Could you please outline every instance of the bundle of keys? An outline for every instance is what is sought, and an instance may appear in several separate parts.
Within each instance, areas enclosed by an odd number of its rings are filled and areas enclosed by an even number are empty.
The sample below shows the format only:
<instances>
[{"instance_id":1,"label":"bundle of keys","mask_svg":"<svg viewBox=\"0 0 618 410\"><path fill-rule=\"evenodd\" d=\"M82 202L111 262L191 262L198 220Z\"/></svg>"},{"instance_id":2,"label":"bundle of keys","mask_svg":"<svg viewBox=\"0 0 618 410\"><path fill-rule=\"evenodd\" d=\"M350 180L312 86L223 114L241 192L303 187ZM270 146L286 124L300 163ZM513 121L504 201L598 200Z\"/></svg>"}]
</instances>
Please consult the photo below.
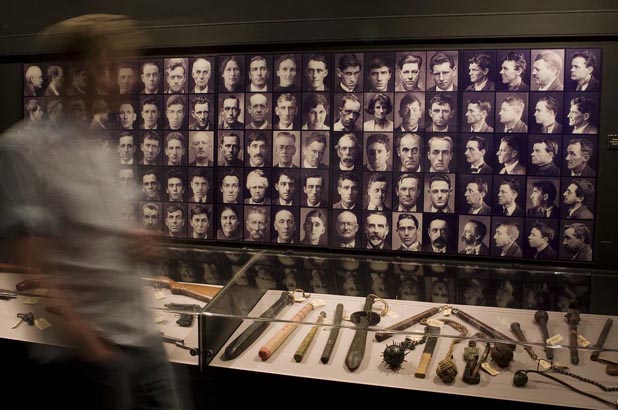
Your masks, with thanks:
<instances>
[{"instance_id":1,"label":"bundle of keys","mask_svg":"<svg viewBox=\"0 0 618 410\"><path fill-rule=\"evenodd\" d=\"M14 329L21 325L24 322L28 323L28 325L33 326L35 323L35 318L34 313L30 312L28 313L18 313L17 316L20 319L10 328Z\"/></svg>"}]
</instances>

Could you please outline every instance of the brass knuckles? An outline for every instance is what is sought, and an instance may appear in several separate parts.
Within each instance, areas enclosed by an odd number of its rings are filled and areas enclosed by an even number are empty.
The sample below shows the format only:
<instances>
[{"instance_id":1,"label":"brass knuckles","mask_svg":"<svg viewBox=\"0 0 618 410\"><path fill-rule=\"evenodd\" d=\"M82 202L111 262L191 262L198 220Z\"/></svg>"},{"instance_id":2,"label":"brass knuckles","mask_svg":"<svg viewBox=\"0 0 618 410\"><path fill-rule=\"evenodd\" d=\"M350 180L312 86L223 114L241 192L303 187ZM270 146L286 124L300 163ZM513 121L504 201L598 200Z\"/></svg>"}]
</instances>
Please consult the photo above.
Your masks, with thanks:
<instances>
[{"instance_id":1,"label":"brass knuckles","mask_svg":"<svg viewBox=\"0 0 618 410\"><path fill-rule=\"evenodd\" d=\"M308 293L307 293L302 289L296 289L292 291L288 291L290 295L293 299L296 293L300 293L303 298L308 298L312 295Z\"/></svg>"},{"instance_id":2,"label":"brass knuckles","mask_svg":"<svg viewBox=\"0 0 618 410\"><path fill-rule=\"evenodd\" d=\"M373 296L375 300L374 303L377 302L381 302L383 305L383 307L381 311L380 312L380 316L384 316L389 312L390 308L387 302L382 298L374 294L370 294L369 296Z\"/></svg>"}]
</instances>

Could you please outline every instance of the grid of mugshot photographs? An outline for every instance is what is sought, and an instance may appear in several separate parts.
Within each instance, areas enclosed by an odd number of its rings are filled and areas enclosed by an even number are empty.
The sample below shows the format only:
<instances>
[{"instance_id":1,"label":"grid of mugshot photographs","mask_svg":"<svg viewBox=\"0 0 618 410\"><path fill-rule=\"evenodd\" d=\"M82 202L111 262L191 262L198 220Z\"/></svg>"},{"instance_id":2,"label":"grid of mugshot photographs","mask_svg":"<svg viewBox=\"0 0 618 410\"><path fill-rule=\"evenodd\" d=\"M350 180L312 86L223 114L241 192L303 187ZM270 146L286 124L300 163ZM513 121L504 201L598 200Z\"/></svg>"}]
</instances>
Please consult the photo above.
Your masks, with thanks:
<instances>
[{"instance_id":1,"label":"grid of mugshot photographs","mask_svg":"<svg viewBox=\"0 0 618 410\"><path fill-rule=\"evenodd\" d=\"M601 49L512 50L474 50L279 54L183 57L128 61L112 68L94 67L95 73L76 63L24 64L24 107L30 126L55 127L60 116L70 116L85 127L110 130L108 142L125 168L119 174L119 189L129 192L135 187L142 191L129 216L143 222L144 226L170 237L324 247L422 252L556 260L591 261L597 162Z\"/></svg>"},{"instance_id":2,"label":"grid of mugshot photographs","mask_svg":"<svg viewBox=\"0 0 618 410\"><path fill-rule=\"evenodd\" d=\"M425 264L396 261L375 261L358 258L300 257L288 255L260 255L248 269L242 269L252 255L238 252L208 252L184 249L171 251L167 263L157 265L156 270L162 275L170 277L176 281L225 285L234 278L229 294L235 301L240 314L246 314L253 306L241 308L244 290L289 290L302 289L310 293L331 294L363 297L370 293L389 299L485 306L562 311L573 308L588 312L590 300L590 275L580 274L557 275L553 272L531 271L463 265ZM244 271L240 277L235 276L239 271Z\"/></svg>"}]
</instances>

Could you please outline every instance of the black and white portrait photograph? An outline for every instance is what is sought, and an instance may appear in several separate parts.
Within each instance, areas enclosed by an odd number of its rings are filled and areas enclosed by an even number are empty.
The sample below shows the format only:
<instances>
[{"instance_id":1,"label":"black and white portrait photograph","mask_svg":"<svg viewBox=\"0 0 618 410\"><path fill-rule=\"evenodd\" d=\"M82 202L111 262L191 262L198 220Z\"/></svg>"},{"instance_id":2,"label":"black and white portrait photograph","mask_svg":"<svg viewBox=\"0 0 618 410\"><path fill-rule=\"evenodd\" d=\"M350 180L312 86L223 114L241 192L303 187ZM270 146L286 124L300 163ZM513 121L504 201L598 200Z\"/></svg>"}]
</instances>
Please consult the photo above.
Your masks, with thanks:
<instances>
[{"instance_id":1,"label":"black and white portrait photograph","mask_svg":"<svg viewBox=\"0 0 618 410\"><path fill-rule=\"evenodd\" d=\"M564 117L563 92L532 92L529 97L529 132L536 134L562 134L564 131L564 125L562 122Z\"/></svg>"},{"instance_id":2,"label":"black and white portrait photograph","mask_svg":"<svg viewBox=\"0 0 618 410\"><path fill-rule=\"evenodd\" d=\"M266 206L257 206L251 205L244 207L244 241L251 242L270 242L270 207Z\"/></svg>"},{"instance_id":3,"label":"black and white portrait photograph","mask_svg":"<svg viewBox=\"0 0 618 410\"><path fill-rule=\"evenodd\" d=\"M329 195L329 183L328 170L322 170L306 169L301 172L302 185L302 189L300 192L301 203L299 204L303 207L320 208L330 208Z\"/></svg>"},{"instance_id":4,"label":"black and white portrait photograph","mask_svg":"<svg viewBox=\"0 0 618 410\"><path fill-rule=\"evenodd\" d=\"M491 230L489 234L491 237L491 256L507 258L522 258L523 254L523 242L525 233L524 228L524 218L508 217L494 217L492 220Z\"/></svg>"},{"instance_id":5,"label":"black and white portrait photograph","mask_svg":"<svg viewBox=\"0 0 618 410\"><path fill-rule=\"evenodd\" d=\"M112 80L114 84L115 92L121 95L133 94L137 94L138 76L138 65L136 60L126 60L117 64L114 71L114 76Z\"/></svg>"},{"instance_id":6,"label":"black and white portrait photograph","mask_svg":"<svg viewBox=\"0 0 618 410\"><path fill-rule=\"evenodd\" d=\"M334 132L332 138L333 141L331 155L334 170L338 171L357 172L361 170L362 166L362 133L358 132Z\"/></svg>"},{"instance_id":7,"label":"black and white portrait photograph","mask_svg":"<svg viewBox=\"0 0 618 410\"><path fill-rule=\"evenodd\" d=\"M425 51L406 51L402 52L397 52L395 56L395 92L409 92L424 91L426 87L427 55Z\"/></svg>"},{"instance_id":8,"label":"black and white portrait photograph","mask_svg":"<svg viewBox=\"0 0 618 410\"><path fill-rule=\"evenodd\" d=\"M219 168L216 173L216 177L218 182L217 193L218 202L225 204L241 204L243 201L242 193L244 189L244 176L242 168Z\"/></svg>"},{"instance_id":9,"label":"black and white portrait photograph","mask_svg":"<svg viewBox=\"0 0 618 410\"><path fill-rule=\"evenodd\" d=\"M450 214L455 213L456 183L455 181L456 177L454 174L435 173L437 174L425 174L424 189L424 212L443 214L442 213Z\"/></svg>"},{"instance_id":10,"label":"black and white portrait photograph","mask_svg":"<svg viewBox=\"0 0 618 410\"><path fill-rule=\"evenodd\" d=\"M528 168L528 175L548 177L555 177L560 176L560 169L561 161L559 157L561 150L561 136L545 135L530 135L528 138L528 150L530 157Z\"/></svg>"},{"instance_id":11,"label":"black and white portrait photograph","mask_svg":"<svg viewBox=\"0 0 618 410\"><path fill-rule=\"evenodd\" d=\"M245 145L246 149L245 162L245 166L257 168L270 167L271 165L271 132L253 130L252 132L248 130L245 133Z\"/></svg>"},{"instance_id":12,"label":"black and white portrait photograph","mask_svg":"<svg viewBox=\"0 0 618 410\"><path fill-rule=\"evenodd\" d=\"M534 218L551 218L556 219L560 218L560 200L561 196L560 185L560 178L540 177L528 177L527 181L526 198L526 216Z\"/></svg>"},{"instance_id":13,"label":"black and white portrait photograph","mask_svg":"<svg viewBox=\"0 0 618 410\"><path fill-rule=\"evenodd\" d=\"M139 128L143 130L163 130L163 95L149 95L147 96L140 96L139 103Z\"/></svg>"},{"instance_id":14,"label":"black and white portrait photograph","mask_svg":"<svg viewBox=\"0 0 618 410\"><path fill-rule=\"evenodd\" d=\"M365 113L363 125L363 130L366 132L393 132L394 127L393 116L393 101L394 93L364 93L364 109Z\"/></svg>"},{"instance_id":15,"label":"black and white portrait photograph","mask_svg":"<svg viewBox=\"0 0 618 410\"><path fill-rule=\"evenodd\" d=\"M272 128L276 131L281 131L300 130L301 126L301 94L285 92L286 93L274 93L272 104L274 106L272 118Z\"/></svg>"},{"instance_id":16,"label":"black and white portrait photograph","mask_svg":"<svg viewBox=\"0 0 618 410\"><path fill-rule=\"evenodd\" d=\"M329 152L330 132L308 131L302 131L302 168L310 169L329 170Z\"/></svg>"},{"instance_id":17,"label":"black and white portrait photograph","mask_svg":"<svg viewBox=\"0 0 618 410\"><path fill-rule=\"evenodd\" d=\"M175 58L166 58L164 61L164 94L186 94L188 90L188 58L173 57Z\"/></svg>"},{"instance_id":18,"label":"black and white portrait photograph","mask_svg":"<svg viewBox=\"0 0 618 410\"><path fill-rule=\"evenodd\" d=\"M575 135L573 136L565 136L563 141L562 164L562 175L576 177L595 177L597 173L597 157L598 147L596 137L584 135L580 136Z\"/></svg>"},{"instance_id":19,"label":"black and white portrait photograph","mask_svg":"<svg viewBox=\"0 0 618 410\"><path fill-rule=\"evenodd\" d=\"M457 303L459 304L477 306L486 306L488 302L490 284L488 271L480 268L471 267L467 269L460 268L458 272L457 283Z\"/></svg>"},{"instance_id":20,"label":"black and white portrait photograph","mask_svg":"<svg viewBox=\"0 0 618 410\"><path fill-rule=\"evenodd\" d=\"M136 132L123 131L118 133L116 139L116 148L118 153L119 163L121 165L133 165L137 163L136 157L137 145L136 136Z\"/></svg>"},{"instance_id":21,"label":"black and white portrait photograph","mask_svg":"<svg viewBox=\"0 0 618 410\"><path fill-rule=\"evenodd\" d=\"M212 182L214 179L213 170L210 168L189 168L188 173L188 177L190 190L189 195L188 202L203 203L214 203Z\"/></svg>"},{"instance_id":22,"label":"black and white portrait photograph","mask_svg":"<svg viewBox=\"0 0 618 410\"><path fill-rule=\"evenodd\" d=\"M390 220L391 214L390 212L377 211L363 211L362 216L362 221L361 248L376 251L391 250L391 234L390 230L391 224Z\"/></svg>"},{"instance_id":23,"label":"black and white portrait photograph","mask_svg":"<svg viewBox=\"0 0 618 410\"><path fill-rule=\"evenodd\" d=\"M147 201L161 201L162 196L161 191L162 183L161 185L162 177L161 171L159 167L154 167L150 168L146 167L140 167L139 172L140 170L139 182L141 186L142 198Z\"/></svg>"},{"instance_id":24,"label":"black and white portrait photograph","mask_svg":"<svg viewBox=\"0 0 618 410\"><path fill-rule=\"evenodd\" d=\"M110 109L113 113L114 118L108 118L111 125L118 129L133 130L138 128L138 116L139 104L137 96L128 97L126 98L122 98L114 100Z\"/></svg>"},{"instance_id":25,"label":"black and white portrait photograph","mask_svg":"<svg viewBox=\"0 0 618 410\"><path fill-rule=\"evenodd\" d=\"M496 67L496 52L493 50L467 50L463 52L462 83L462 90L474 92L495 91L495 84L497 72Z\"/></svg>"},{"instance_id":26,"label":"black and white portrait photograph","mask_svg":"<svg viewBox=\"0 0 618 410\"><path fill-rule=\"evenodd\" d=\"M217 228L216 239L221 240L240 241L243 237L243 221L244 223L242 206L238 205L227 204L217 207Z\"/></svg>"},{"instance_id":27,"label":"black and white portrait photograph","mask_svg":"<svg viewBox=\"0 0 618 410\"><path fill-rule=\"evenodd\" d=\"M117 175L117 186L120 196L126 201L133 201L137 199L138 195L138 191L136 183L137 175L137 171L136 167L125 166L121 166L118 170Z\"/></svg>"},{"instance_id":28,"label":"black and white portrait photograph","mask_svg":"<svg viewBox=\"0 0 618 410\"><path fill-rule=\"evenodd\" d=\"M164 152L163 165L170 166L185 166L187 163L187 141L186 136L187 132L170 131L164 133Z\"/></svg>"},{"instance_id":29,"label":"black and white portrait photograph","mask_svg":"<svg viewBox=\"0 0 618 410\"><path fill-rule=\"evenodd\" d=\"M422 250L423 222L423 214L419 212L393 212L392 217L392 227L391 231L392 241L392 250L404 252L418 252Z\"/></svg>"},{"instance_id":30,"label":"black and white portrait photograph","mask_svg":"<svg viewBox=\"0 0 618 410\"><path fill-rule=\"evenodd\" d=\"M567 92L564 99L566 117L565 122L566 125L564 134L598 134L599 118L600 113L599 108L599 93Z\"/></svg>"},{"instance_id":31,"label":"black and white portrait photograph","mask_svg":"<svg viewBox=\"0 0 618 410\"><path fill-rule=\"evenodd\" d=\"M270 169L254 168L245 168L245 186L243 191L244 203L250 205L270 205L271 202L269 184L270 186Z\"/></svg>"},{"instance_id":32,"label":"black and white portrait photograph","mask_svg":"<svg viewBox=\"0 0 618 410\"><path fill-rule=\"evenodd\" d=\"M146 59L144 60L140 60L140 70L139 74L140 94L146 94L150 95L163 93L164 87L162 86L164 77L164 69L163 71L164 64L162 59Z\"/></svg>"},{"instance_id":33,"label":"black and white portrait photograph","mask_svg":"<svg viewBox=\"0 0 618 410\"><path fill-rule=\"evenodd\" d=\"M491 219L489 216L469 215L459 215L458 253L464 255L489 256L489 252L492 239L490 230L491 228Z\"/></svg>"},{"instance_id":34,"label":"black and white portrait photograph","mask_svg":"<svg viewBox=\"0 0 618 410\"><path fill-rule=\"evenodd\" d=\"M531 91L564 91L563 81L564 75L564 63L565 49L548 49L546 50L531 50Z\"/></svg>"},{"instance_id":35,"label":"black and white portrait photograph","mask_svg":"<svg viewBox=\"0 0 618 410\"><path fill-rule=\"evenodd\" d=\"M189 98L190 110L189 129L196 131L213 130L215 127L213 119L214 114L214 99L212 95L190 95Z\"/></svg>"},{"instance_id":36,"label":"black and white portrait photograph","mask_svg":"<svg viewBox=\"0 0 618 410\"><path fill-rule=\"evenodd\" d=\"M245 100L247 104L245 115L245 128L253 130L268 130L272 129L272 115L271 111L272 103L272 94L268 93L247 93L245 96Z\"/></svg>"},{"instance_id":37,"label":"black and white portrait photograph","mask_svg":"<svg viewBox=\"0 0 618 410\"><path fill-rule=\"evenodd\" d=\"M189 131L189 143L188 162L189 166L202 167L212 167L214 163L214 131Z\"/></svg>"},{"instance_id":38,"label":"black and white portrait photograph","mask_svg":"<svg viewBox=\"0 0 618 410\"><path fill-rule=\"evenodd\" d=\"M427 91L453 92L458 90L458 69L457 65L459 52L455 50L448 51L427 51Z\"/></svg>"},{"instance_id":39,"label":"black and white portrait photograph","mask_svg":"<svg viewBox=\"0 0 618 410\"><path fill-rule=\"evenodd\" d=\"M361 209L362 203L362 197L361 193L363 185L358 173L347 171L338 171L333 174L332 182L333 180L331 197L333 200L332 209L338 209L357 210Z\"/></svg>"},{"instance_id":40,"label":"black and white portrait photograph","mask_svg":"<svg viewBox=\"0 0 618 410\"><path fill-rule=\"evenodd\" d=\"M561 193L559 197L561 201L561 218L572 220L589 220L594 219L595 209L595 179L576 177L569 177L561 179Z\"/></svg>"},{"instance_id":41,"label":"black and white portrait photograph","mask_svg":"<svg viewBox=\"0 0 618 410\"><path fill-rule=\"evenodd\" d=\"M213 239L213 220L212 205L198 204L188 204L189 212L189 232L188 239Z\"/></svg>"},{"instance_id":42,"label":"black and white portrait photograph","mask_svg":"<svg viewBox=\"0 0 618 410\"><path fill-rule=\"evenodd\" d=\"M300 170L288 168L279 169L273 168L272 171L271 197L273 205L282 206L298 206L300 202L300 195L302 185L301 183Z\"/></svg>"},{"instance_id":43,"label":"black and white portrait photograph","mask_svg":"<svg viewBox=\"0 0 618 410\"><path fill-rule=\"evenodd\" d=\"M458 115L458 100L456 92L437 92L434 91L425 93L425 106L427 114L425 122L425 132L448 133L453 133L457 131L458 127L457 121Z\"/></svg>"},{"instance_id":44,"label":"black and white portrait photograph","mask_svg":"<svg viewBox=\"0 0 618 410\"><path fill-rule=\"evenodd\" d=\"M45 125L44 99L41 97L29 97L24 100L24 118L26 122L25 129L39 128L43 128Z\"/></svg>"},{"instance_id":45,"label":"black and white portrait photograph","mask_svg":"<svg viewBox=\"0 0 618 410\"><path fill-rule=\"evenodd\" d=\"M444 254L457 254L456 246L457 242L457 216L446 214L425 214L423 220L423 228L422 251L427 253Z\"/></svg>"},{"instance_id":46,"label":"black and white portrait photograph","mask_svg":"<svg viewBox=\"0 0 618 410\"><path fill-rule=\"evenodd\" d=\"M528 132L529 117L528 116L528 92L496 92L495 111L495 133L512 133L519 134Z\"/></svg>"},{"instance_id":47,"label":"black and white portrait photograph","mask_svg":"<svg viewBox=\"0 0 618 410\"><path fill-rule=\"evenodd\" d=\"M361 248L361 240L362 230L361 232L362 217L359 210L350 210L345 209L341 210L332 210L331 246L335 248L340 248L357 249Z\"/></svg>"},{"instance_id":48,"label":"black and white portrait photograph","mask_svg":"<svg viewBox=\"0 0 618 410\"><path fill-rule=\"evenodd\" d=\"M300 227L300 244L304 246L317 246L322 247L327 246L329 240L328 236L329 228L328 224L329 210L322 208L308 208L304 207L300 209L300 221L302 224Z\"/></svg>"},{"instance_id":49,"label":"black and white portrait photograph","mask_svg":"<svg viewBox=\"0 0 618 410\"><path fill-rule=\"evenodd\" d=\"M313 53L303 53L303 67L302 74L303 80L302 91L319 92L328 92L332 90L333 75L332 68L332 55L328 53L318 52Z\"/></svg>"},{"instance_id":50,"label":"black and white portrait photograph","mask_svg":"<svg viewBox=\"0 0 618 410\"><path fill-rule=\"evenodd\" d=\"M163 179L163 183L165 194L165 199L170 202L186 202L187 184L186 169L178 167L165 168Z\"/></svg>"},{"instance_id":51,"label":"black and white portrait photograph","mask_svg":"<svg viewBox=\"0 0 618 410\"><path fill-rule=\"evenodd\" d=\"M364 119L363 93L350 94L342 94L336 93L334 101L334 118L333 131L354 132L360 132L363 128ZM369 117L371 114L365 114L365 117Z\"/></svg>"},{"instance_id":52,"label":"black and white portrait photograph","mask_svg":"<svg viewBox=\"0 0 618 410\"><path fill-rule=\"evenodd\" d=\"M492 272L490 287L490 299L488 305L503 308L521 308L522 302L522 293L523 285L521 277L521 272L507 269L497 269Z\"/></svg>"},{"instance_id":53,"label":"black and white portrait photograph","mask_svg":"<svg viewBox=\"0 0 618 410\"><path fill-rule=\"evenodd\" d=\"M299 208L293 207L287 207L273 206L271 212L272 229L271 240L273 243L290 245L291 244L298 244L300 240L299 231Z\"/></svg>"},{"instance_id":54,"label":"black and white portrait photograph","mask_svg":"<svg viewBox=\"0 0 618 410\"><path fill-rule=\"evenodd\" d=\"M218 93L219 112L218 127L221 130L240 130L245 128L244 120L245 106L245 97L244 93L237 93L233 94L225 93Z\"/></svg>"},{"instance_id":55,"label":"black and white portrait photograph","mask_svg":"<svg viewBox=\"0 0 618 410\"><path fill-rule=\"evenodd\" d=\"M494 173L494 165L495 153L493 139L490 135L462 135L462 146L463 156L460 167L460 172L465 174L482 175L489 175Z\"/></svg>"},{"instance_id":56,"label":"black and white portrait photograph","mask_svg":"<svg viewBox=\"0 0 618 410\"><path fill-rule=\"evenodd\" d=\"M219 69L218 73L219 77L219 92L236 93L243 92L245 88L244 85L245 74L244 65L244 56L238 56L230 55L228 56L219 56L218 61Z\"/></svg>"},{"instance_id":57,"label":"black and white portrait photograph","mask_svg":"<svg viewBox=\"0 0 618 410\"><path fill-rule=\"evenodd\" d=\"M423 171L425 159L425 144L421 134L410 132L405 132L401 134L396 133L394 139L393 171L408 173L419 173Z\"/></svg>"},{"instance_id":58,"label":"black and white portrait photograph","mask_svg":"<svg viewBox=\"0 0 618 410\"><path fill-rule=\"evenodd\" d=\"M217 150L218 166L229 167L243 167L244 149L244 135L243 131L225 131L219 130L217 136L218 137Z\"/></svg>"},{"instance_id":59,"label":"black and white portrait photograph","mask_svg":"<svg viewBox=\"0 0 618 410\"><path fill-rule=\"evenodd\" d=\"M299 168L301 163L301 136L299 131L273 131L272 162L274 168Z\"/></svg>"},{"instance_id":60,"label":"black and white portrait photograph","mask_svg":"<svg viewBox=\"0 0 618 410\"><path fill-rule=\"evenodd\" d=\"M363 189L362 193L363 199L363 210L388 212L392 209L391 198L391 173L387 172L363 172Z\"/></svg>"},{"instance_id":61,"label":"black and white portrait photograph","mask_svg":"<svg viewBox=\"0 0 618 410\"><path fill-rule=\"evenodd\" d=\"M423 92L409 92L407 93L396 93L395 96L393 110L395 112L394 117L394 131L397 133L408 133L406 132L417 133L425 131L425 120L426 116L425 103L425 97Z\"/></svg>"},{"instance_id":62,"label":"black and white portrait photograph","mask_svg":"<svg viewBox=\"0 0 618 410\"><path fill-rule=\"evenodd\" d=\"M191 77L189 79L189 92L192 94L199 94L214 93L214 80L213 80L216 69L215 60L215 56L199 56L197 57L193 57L189 59L189 64Z\"/></svg>"},{"instance_id":63,"label":"black and white portrait photograph","mask_svg":"<svg viewBox=\"0 0 618 410\"><path fill-rule=\"evenodd\" d=\"M503 175L526 175L527 171L527 166L529 158L527 152L527 136L519 134L510 134L508 135L494 135L494 141L495 153L497 161L496 161L493 173Z\"/></svg>"},{"instance_id":64,"label":"black and white portrait photograph","mask_svg":"<svg viewBox=\"0 0 618 410\"><path fill-rule=\"evenodd\" d=\"M577 91L596 92L600 91L601 87L602 61L601 55L601 49L565 49L565 91Z\"/></svg>"},{"instance_id":65,"label":"black and white portrait photograph","mask_svg":"<svg viewBox=\"0 0 618 410\"><path fill-rule=\"evenodd\" d=\"M189 110L188 103L188 98L186 95L178 94L173 94L171 95L166 95L164 100L165 108L164 114L165 118L164 125L166 130L186 130L188 127Z\"/></svg>"},{"instance_id":66,"label":"black and white portrait photograph","mask_svg":"<svg viewBox=\"0 0 618 410\"><path fill-rule=\"evenodd\" d=\"M140 131L140 141L139 164L148 166L161 165L163 155L161 154L162 148L161 133L154 131Z\"/></svg>"},{"instance_id":67,"label":"black and white portrait photograph","mask_svg":"<svg viewBox=\"0 0 618 410\"><path fill-rule=\"evenodd\" d=\"M48 97L57 97L66 95L66 65L62 62L52 62L48 63L44 63L40 68L43 72L43 82L42 87L37 87L38 79L36 68L31 74L30 78L24 77L24 97L31 96L36 96L38 91L44 88L43 96ZM26 92L26 88L28 88L29 92Z\"/></svg>"},{"instance_id":68,"label":"black and white portrait photograph","mask_svg":"<svg viewBox=\"0 0 618 410\"><path fill-rule=\"evenodd\" d=\"M441 275L425 275L425 300L429 302L444 304L447 303L453 303L456 299L455 282L455 278Z\"/></svg>"},{"instance_id":69,"label":"black and white portrait photograph","mask_svg":"<svg viewBox=\"0 0 618 410\"><path fill-rule=\"evenodd\" d=\"M542 260L558 260L558 250L560 246L559 239L559 220L555 219L544 219L526 218L526 223L525 236L523 241L524 247L524 257L531 259Z\"/></svg>"},{"instance_id":70,"label":"black and white portrait photograph","mask_svg":"<svg viewBox=\"0 0 618 410\"><path fill-rule=\"evenodd\" d=\"M147 231L151 232L155 235L162 235L163 233L162 229L163 211L162 204L159 202L140 202L138 207L139 213L139 219L141 228Z\"/></svg>"},{"instance_id":71,"label":"black and white portrait photograph","mask_svg":"<svg viewBox=\"0 0 618 410\"><path fill-rule=\"evenodd\" d=\"M392 171L393 158L392 154L393 148L393 133L384 133L364 132L364 139L363 166L363 171L378 172Z\"/></svg>"},{"instance_id":72,"label":"black and white portrait photograph","mask_svg":"<svg viewBox=\"0 0 618 410\"><path fill-rule=\"evenodd\" d=\"M421 212L423 209L423 200L425 191L423 181L423 174L409 173L394 173L392 182L393 188L393 210L399 212Z\"/></svg>"},{"instance_id":73,"label":"black and white portrait photograph","mask_svg":"<svg viewBox=\"0 0 618 410\"><path fill-rule=\"evenodd\" d=\"M379 93L392 92L394 89L394 83L395 77L393 72L394 70L393 53L379 52L373 52L369 53L365 53L365 65L364 69L365 79L365 92Z\"/></svg>"},{"instance_id":74,"label":"black and white portrait photograph","mask_svg":"<svg viewBox=\"0 0 618 410\"><path fill-rule=\"evenodd\" d=\"M530 90L530 73L531 67L530 54L530 50L520 49L516 50L497 50L497 65L498 75L496 78L496 91L521 92L525 92Z\"/></svg>"},{"instance_id":75,"label":"black and white portrait photograph","mask_svg":"<svg viewBox=\"0 0 618 410\"><path fill-rule=\"evenodd\" d=\"M247 92L254 92L263 93L272 91L272 56L268 55L247 55L246 57L245 65L247 68L246 89Z\"/></svg>"},{"instance_id":76,"label":"black and white portrait photograph","mask_svg":"<svg viewBox=\"0 0 618 410\"><path fill-rule=\"evenodd\" d=\"M315 130L322 131L331 129L330 105L328 95L324 93L311 92L309 93L303 93L302 110L302 130Z\"/></svg>"},{"instance_id":77,"label":"black and white portrait photograph","mask_svg":"<svg viewBox=\"0 0 618 410\"><path fill-rule=\"evenodd\" d=\"M76 96L85 96L90 90L90 83L88 73L83 63L77 62L72 62L67 64L67 75L65 87L66 91L66 95L71 97ZM107 75L107 82L108 92L111 93L112 79L108 70ZM27 75L27 69L25 73ZM37 83L38 79L36 79Z\"/></svg>"},{"instance_id":78,"label":"black and white portrait photograph","mask_svg":"<svg viewBox=\"0 0 618 410\"><path fill-rule=\"evenodd\" d=\"M164 223L164 229L163 231L165 236L173 238L187 238L187 208L186 204L178 203L163 203Z\"/></svg>"},{"instance_id":79,"label":"black and white portrait photograph","mask_svg":"<svg viewBox=\"0 0 618 410\"><path fill-rule=\"evenodd\" d=\"M463 92L461 112L461 132L478 134L481 133L493 133L495 129L495 117L494 113L496 108L495 101L495 93L491 92Z\"/></svg>"},{"instance_id":80,"label":"black and white portrait photograph","mask_svg":"<svg viewBox=\"0 0 618 410\"><path fill-rule=\"evenodd\" d=\"M58 131L62 127L65 120L67 116L66 107L67 107L66 100L62 97L48 97L44 98L45 108L44 110L47 115L47 119L45 123L46 127L53 133Z\"/></svg>"},{"instance_id":81,"label":"black and white portrait photograph","mask_svg":"<svg viewBox=\"0 0 618 410\"><path fill-rule=\"evenodd\" d=\"M492 214L491 212L494 198L493 193L493 178L489 175L461 175L459 189L459 209L456 211L460 214L464 214L484 216L488 216Z\"/></svg>"},{"instance_id":82,"label":"black and white portrait photograph","mask_svg":"<svg viewBox=\"0 0 618 410\"><path fill-rule=\"evenodd\" d=\"M24 73L23 82L24 86L23 91L23 97L41 97L45 94L46 96L46 90L44 87L44 81L42 65L40 64L25 64L23 68L24 68Z\"/></svg>"},{"instance_id":83,"label":"black and white portrait photograph","mask_svg":"<svg viewBox=\"0 0 618 410\"><path fill-rule=\"evenodd\" d=\"M500 175L493 178L493 197L494 210L493 215L499 216L520 217L525 216L525 208L526 200L525 196L526 188L526 180L524 176L510 175Z\"/></svg>"},{"instance_id":84,"label":"black and white portrait photograph","mask_svg":"<svg viewBox=\"0 0 618 410\"><path fill-rule=\"evenodd\" d=\"M334 91L340 93L355 93L362 92L364 80L363 53L355 53L351 52L349 53L335 54L336 74Z\"/></svg>"},{"instance_id":85,"label":"black and white portrait photograph","mask_svg":"<svg viewBox=\"0 0 618 410\"><path fill-rule=\"evenodd\" d=\"M302 60L300 54L282 54L273 56L274 61L273 66L274 70L273 83L275 92L301 92L301 82L304 75L302 69Z\"/></svg>"}]
</instances>

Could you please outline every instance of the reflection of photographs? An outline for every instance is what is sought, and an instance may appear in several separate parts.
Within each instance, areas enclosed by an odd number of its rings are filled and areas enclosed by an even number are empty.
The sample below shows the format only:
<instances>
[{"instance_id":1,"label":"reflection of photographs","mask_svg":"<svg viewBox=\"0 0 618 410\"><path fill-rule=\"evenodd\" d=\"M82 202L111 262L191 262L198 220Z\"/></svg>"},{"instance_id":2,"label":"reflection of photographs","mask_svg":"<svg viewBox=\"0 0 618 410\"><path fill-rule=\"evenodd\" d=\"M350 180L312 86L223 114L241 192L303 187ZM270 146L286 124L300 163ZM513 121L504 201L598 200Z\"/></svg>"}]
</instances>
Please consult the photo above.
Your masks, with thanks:
<instances>
[{"instance_id":1,"label":"reflection of photographs","mask_svg":"<svg viewBox=\"0 0 618 410\"><path fill-rule=\"evenodd\" d=\"M487 279L479 278L460 278L458 285L458 303L466 305L485 306L487 303L487 294L489 286L489 282Z\"/></svg>"},{"instance_id":2,"label":"reflection of photographs","mask_svg":"<svg viewBox=\"0 0 618 410\"><path fill-rule=\"evenodd\" d=\"M454 278L450 278L439 276L425 276L425 300L429 302L445 304L443 303L453 303L455 300L455 282Z\"/></svg>"},{"instance_id":3,"label":"reflection of photographs","mask_svg":"<svg viewBox=\"0 0 618 410\"><path fill-rule=\"evenodd\" d=\"M522 308L532 310L552 310L553 306L554 286L554 279L549 275L537 278L528 278L528 280L524 281L523 288Z\"/></svg>"},{"instance_id":4,"label":"reflection of photographs","mask_svg":"<svg viewBox=\"0 0 618 410\"><path fill-rule=\"evenodd\" d=\"M583 313L588 311L590 302L590 276L586 275L562 275L557 277L557 280L555 292L555 310L565 312L571 309L576 309Z\"/></svg>"}]
</instances>

